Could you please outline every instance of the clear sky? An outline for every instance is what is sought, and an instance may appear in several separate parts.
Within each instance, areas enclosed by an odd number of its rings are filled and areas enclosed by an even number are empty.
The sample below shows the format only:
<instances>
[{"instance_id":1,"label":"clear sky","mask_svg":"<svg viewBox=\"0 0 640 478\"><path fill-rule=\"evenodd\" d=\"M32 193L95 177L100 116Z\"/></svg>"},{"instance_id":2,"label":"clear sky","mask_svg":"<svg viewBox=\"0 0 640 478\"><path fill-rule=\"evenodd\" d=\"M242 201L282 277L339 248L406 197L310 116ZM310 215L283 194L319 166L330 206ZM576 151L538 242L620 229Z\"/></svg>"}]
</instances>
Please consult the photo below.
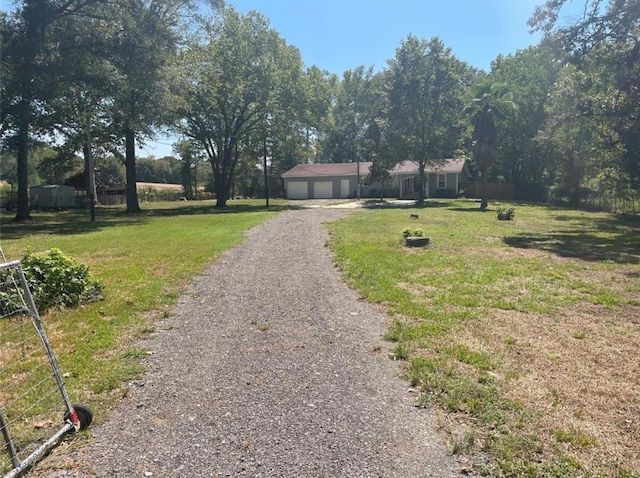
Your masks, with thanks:
<instances>
[{"instance_id":1,"label":"clear sky","mask_svg":"<svg viewBox=\"0 0 640 478\"><path fill-rule=\"evenodd\" d=\"M227 0L243 14L253 9L263 13L270 21L272 26L289 44L299 48L306 66L315 65L322 69L340 74L359 65L374 66L376 70L384 68L388 59L393 57L402 40L410 34L426 39L437 35L458 58L480 69L489 70L491 61L499 54L511 54L539 41L539 35L530 35L527 21L541 0Z\"/></svg>"}]
</instances>

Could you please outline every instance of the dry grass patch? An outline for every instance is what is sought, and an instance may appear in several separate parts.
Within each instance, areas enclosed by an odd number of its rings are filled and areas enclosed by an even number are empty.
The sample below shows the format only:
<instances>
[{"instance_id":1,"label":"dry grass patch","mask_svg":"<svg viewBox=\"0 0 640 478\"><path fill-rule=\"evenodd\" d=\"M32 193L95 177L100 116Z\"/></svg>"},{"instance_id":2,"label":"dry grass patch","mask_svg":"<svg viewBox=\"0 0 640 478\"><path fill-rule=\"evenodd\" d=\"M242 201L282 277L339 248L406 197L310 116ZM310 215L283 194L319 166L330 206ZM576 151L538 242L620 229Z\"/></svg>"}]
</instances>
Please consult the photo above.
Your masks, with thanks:
<instances>
[{"instance_id":1,"label":"dry grass patch","mask_svg":"<svg viewBox=\"0 0 640 478\"><path fill-rule=\"evenodd\" d=\"M552 316L522 313L514 311L492 311L488 317L456 332L456 338L473 350L491 351L501 362L500 371L496 373L498 387L506 398L522 404L525 408L534 412L536 419L525 423L520 421L518 434L534 434L542 439L547 450L574 458L588 469L610 469L613 463L624 463L629 470L640 470L640 455L637 450L640 439L640 381L638 376L640 361L640 327L628 319L638 316L639 308L629 306L614 310L586 303Z\"/></svg>"}]
</instances>

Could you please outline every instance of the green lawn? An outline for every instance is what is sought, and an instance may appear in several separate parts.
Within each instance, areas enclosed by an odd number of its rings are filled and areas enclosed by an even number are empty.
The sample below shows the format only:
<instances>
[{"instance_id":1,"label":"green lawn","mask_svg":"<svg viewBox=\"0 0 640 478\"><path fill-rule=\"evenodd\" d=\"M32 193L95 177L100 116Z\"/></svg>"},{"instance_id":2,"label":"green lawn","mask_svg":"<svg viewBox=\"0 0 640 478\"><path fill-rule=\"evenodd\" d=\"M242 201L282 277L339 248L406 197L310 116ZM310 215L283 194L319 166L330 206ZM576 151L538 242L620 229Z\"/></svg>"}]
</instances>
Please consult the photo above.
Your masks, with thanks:
<instances>
[{"instance_id":1,"label":"green lawn","mask_svg":"<svg viewBox=\"0 0 640 478\"><path fill-rule=\"evenodd\" d=\"M442 421L450 430L450 448L457 453L481 450L489 454L492 460L481 469L494 476L551 477L594 476L639 476L640 460L637 450L637 425L631 426L640 414L640 385L636 367L640 360L640 238L637 218L521 204L506 204L516 208L514 221L498 221L495 210L480 212L476 203L461 201L431 202L423 209L385 208L367 211L330 225L331 245L347 281L369 301L384 304L392 319L387 335L395 359L406 360L405 377L421 391L419 405L437 404L442 411ZM401 230L406 227L423 228L432 241L426 249L404 248ZM409 219L414 212L420 219Z\"/></svg>"},{"instance_id":2,"label":"green lawn","mask_svg":"<svg viewBox=\"0 0 640 478\"><path fill-rule=\"evenodd\" d=\"M449 446L454 453L485 452L490 460L476 468L494 477L639 477L640 459L637 452L640 385L637 366L640 361L640 239L637 218L616 217L608 214L517 204L514 221L497 221L495 211L480 212L476 203L461 201L431 201L426 208L388 208L363 210L330 225L331 245L346 281L370 301L383 304L391 316L387 334L393 358L403 361L406 378L420 393L418 404L439 409L440 424L449 431ZM99 208L97 222L89 223L86 212L36 213L31 224L12 224L2 217L1 246L9 259L19 259L26 250L41 251L55 247L90 267L91 274L105 284L106 300L77 309L47 314L44 319L74 401L90 405L98 423L127 391L125 382L140 375L140 357L146 353L135 342L154 330L158 319L166 315L189 280L225 250L242 241L244 231L284 209L282 201L266 212L261 202L235 201L226 211L216 211L211 202L144 204L145 213L128 217L121 208ZM425 249L404 248L401 231L405 227L424 228L432 243Z\"/></svg>"}]
</instances>

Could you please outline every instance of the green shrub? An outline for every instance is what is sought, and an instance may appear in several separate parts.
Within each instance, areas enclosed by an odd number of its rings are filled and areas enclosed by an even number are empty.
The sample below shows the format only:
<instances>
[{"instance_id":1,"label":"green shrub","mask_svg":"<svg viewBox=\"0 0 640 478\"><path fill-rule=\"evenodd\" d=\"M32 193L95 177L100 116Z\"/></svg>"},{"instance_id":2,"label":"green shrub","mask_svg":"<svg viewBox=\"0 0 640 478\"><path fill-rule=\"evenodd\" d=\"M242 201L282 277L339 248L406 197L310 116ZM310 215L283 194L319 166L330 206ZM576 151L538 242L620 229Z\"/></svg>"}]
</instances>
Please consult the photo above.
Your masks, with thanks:
<instances>
[{"instance_id":1,"label":"green shrub","mask_svg":"<svg viewBox=\"0 0 640 478\"><path fill-rule=\"evenodd\" d=\"M511 207L507 208L502 207L498 207L497 210L497 216L498 220L513 220L513 219L515 215L515 208Z\"/></svg>"},{"instance_id":2,"label":"green shrub","mask_svg":"<svg viewBox=\"0 0 640 478\"><path fill-rule=\"evenodd\" d=\"M88 267L63 254L59 249L54 248L42 253L36 254L29 252L25 254L21 262L28 283L34 298L37 309L41 311L53 308L62 309L103 299L101 283L91 278Z\"/></svg>"},{"instance_id":3,"label":"green shrub","mask_svg":"<svg viewBox=\"0 0 640 478\"><path fill-rule=\"evenodd\" d=\"M405 239L409 237L425 237L426 233L423 229L419 228L416 228L404 227L401 232L403 236Z\"/></svg>"}]
</instances>

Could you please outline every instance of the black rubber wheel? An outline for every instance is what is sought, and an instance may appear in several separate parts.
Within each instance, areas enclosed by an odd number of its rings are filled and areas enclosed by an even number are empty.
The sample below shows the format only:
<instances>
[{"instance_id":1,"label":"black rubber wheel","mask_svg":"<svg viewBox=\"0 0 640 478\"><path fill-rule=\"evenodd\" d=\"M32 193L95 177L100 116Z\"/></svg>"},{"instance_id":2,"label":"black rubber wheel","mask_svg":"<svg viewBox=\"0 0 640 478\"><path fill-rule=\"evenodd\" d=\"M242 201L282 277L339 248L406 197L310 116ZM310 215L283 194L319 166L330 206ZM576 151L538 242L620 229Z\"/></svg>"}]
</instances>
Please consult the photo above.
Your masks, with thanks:
<instances>
[{"instance_id":1,"label":"black rubber wheel","mask_svg":"<svg viewBox=\"0 0 640 478\"><path fill-rule=\"evenodd\" d=\"M93 415L90 409L83 405L77 404L73 406L79 421L80 425L80 430L84 430L88 428L91 424L93 419ZM65 416L65 420L71 420L71 414L68 412Z\"/></svg>"}]
</instances>

